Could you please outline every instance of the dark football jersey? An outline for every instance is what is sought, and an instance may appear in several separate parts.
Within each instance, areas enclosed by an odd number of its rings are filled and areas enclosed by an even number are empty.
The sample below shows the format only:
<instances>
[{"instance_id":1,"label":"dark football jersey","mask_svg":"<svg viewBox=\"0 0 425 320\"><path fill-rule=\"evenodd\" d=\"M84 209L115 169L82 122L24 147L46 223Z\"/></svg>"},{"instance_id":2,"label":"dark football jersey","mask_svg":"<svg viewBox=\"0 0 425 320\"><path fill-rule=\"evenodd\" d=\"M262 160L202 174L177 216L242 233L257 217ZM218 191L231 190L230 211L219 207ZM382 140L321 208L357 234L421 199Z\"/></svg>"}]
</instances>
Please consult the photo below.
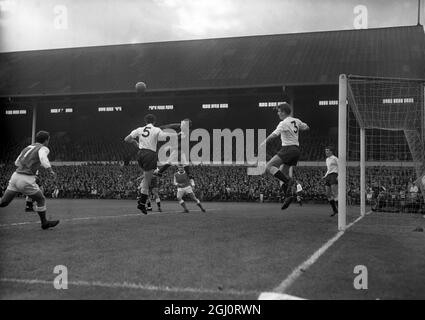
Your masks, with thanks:
<instances>
[{"instance_id":1,"label":"dark football jersey","mask_svg":"<svg viewBox=\"0 0 425 320\"><path fill-rule=\"evenodd\" d=\"M179 187L187 187L191 185L189 177L186 172L185 172L181 174L178 172L176 172L174 176L176 180L176 181L179 185Z\"/></svg>"},{"instance_id":2,"label":"dark football jersey","mask_svg":"<svg viewBox=\"0 0 425 320\"><path fill-rule=\"evenodd\" d=\"M39 150L44 146L39 143L35 143L28 146L22 150L19 156L17 161L18 167L16 170L17 173L29 175L35 175L39 169L41 165L39 154Z\"/></svg>"}]
</instances>

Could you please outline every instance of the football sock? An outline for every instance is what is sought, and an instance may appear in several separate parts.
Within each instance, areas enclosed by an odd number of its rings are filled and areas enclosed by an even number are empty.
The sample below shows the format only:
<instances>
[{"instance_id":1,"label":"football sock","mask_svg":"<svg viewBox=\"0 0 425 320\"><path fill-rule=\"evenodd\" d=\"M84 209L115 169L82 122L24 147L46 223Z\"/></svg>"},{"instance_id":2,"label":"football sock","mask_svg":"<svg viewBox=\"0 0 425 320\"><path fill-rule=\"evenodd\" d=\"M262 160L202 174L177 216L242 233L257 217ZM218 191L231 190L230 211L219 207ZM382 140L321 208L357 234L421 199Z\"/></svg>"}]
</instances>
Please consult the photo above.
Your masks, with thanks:
<instances>
[{"instance_id":1,"label":"football sock","mask_svg":"<svg viewBox=\"0 0 425 320\"><path fill-rule=\"evenodd\" d=\"M271 168L276 170L271 170L272 175L284 183L287 183L289 181L288 177L285 176L283 172L282 172L276 168L272 167L274 168Z\"/></svg>"},{"instance_id":2,"label":"football sock","mask_svg":"<svg viewBox=\"0 0 425 320\"><path fill-rule=\"evenodd\" d=\"M188 210L184 201L181 201L180 204L184 209L185 211L189 211Z\"/></svg>"},{"instance_id":3,"label":"football sock","mask_svg":"<svg viewBox=\"0 0 425 320\"><path fill-rule=\"evenodd\" d=\"M45 225L47 221L46 218L46 211L41 211L43 212L38 212L38 214L40 218L41 224L44 225Z\"/></svg>"},{"instance_id":4,"label":"football sock","mask_svg":"<svg viewBox=\"0 0 425 320\"><path fill-rule=\"evenodd\" d=\"M329 200L329 202L334 212L338 211L337 210L337 209L336 205L335 200L331 199L333 200Z\"/></svg>"},{"instance_id":5,"label":"football sock","mask_svg":"<svg viewBox=\"0 0 425 320\"><path fill-rule=\"evenodd\" d=\"M141 195L140 193L139 202L138 200L139 204L147 205L146 204L146 200L147 202L148 195L142 193Z\"/></svg>"},{"instance_id":6,"label":"football sock","mask_svg":"<svg viewBox=\"0 0 425 320\"><path fill-rule=\"evenodd\" d=\"M205 210L202 205L200 201L198 199L197 206L199 206L199 207L202 211L206 211Z\"/></svg>"},{"instance_id":7,"label":"football sock","mask_svg":"<svg viewBox=\"0 0 425 320\"><path fill-rule=\"evenodd\" d=\"M160 207L161 209L161 202L160 198L156 198L156 203L159 209Z\"/></svg>"},{"instance_id":8,"label":"football sock","mask_svg":"<svg viewBox=\"0 0 425 320\"><path fill-rule=\"evenodd\" d=\"M288 196L292 195L292 189L295 182L294 179L290 178L289 179L287 185L287 186L286 190L285 195Z\"/></svg>"}]
</instances>

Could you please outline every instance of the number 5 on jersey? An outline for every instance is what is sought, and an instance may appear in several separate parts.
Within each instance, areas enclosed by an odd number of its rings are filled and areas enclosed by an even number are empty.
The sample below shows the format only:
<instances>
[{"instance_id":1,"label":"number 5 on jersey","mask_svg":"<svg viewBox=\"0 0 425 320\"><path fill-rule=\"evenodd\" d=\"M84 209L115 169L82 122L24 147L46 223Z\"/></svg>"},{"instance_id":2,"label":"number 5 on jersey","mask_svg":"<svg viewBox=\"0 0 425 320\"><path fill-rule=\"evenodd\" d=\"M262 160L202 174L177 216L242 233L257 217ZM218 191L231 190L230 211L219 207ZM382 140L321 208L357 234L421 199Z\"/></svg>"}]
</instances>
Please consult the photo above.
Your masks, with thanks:
<instances>
[{"instance_id":1,"label":"number 5 on jersey","mask_svg":"<svg viewBox=\"0 0 425 320\"><path fill-rule=\"evenodd\" d=\"M142 134L142 137L146 137L145 138L149 136L150 134L151 127L145 127Z\"/></svg>"}]
</instances>

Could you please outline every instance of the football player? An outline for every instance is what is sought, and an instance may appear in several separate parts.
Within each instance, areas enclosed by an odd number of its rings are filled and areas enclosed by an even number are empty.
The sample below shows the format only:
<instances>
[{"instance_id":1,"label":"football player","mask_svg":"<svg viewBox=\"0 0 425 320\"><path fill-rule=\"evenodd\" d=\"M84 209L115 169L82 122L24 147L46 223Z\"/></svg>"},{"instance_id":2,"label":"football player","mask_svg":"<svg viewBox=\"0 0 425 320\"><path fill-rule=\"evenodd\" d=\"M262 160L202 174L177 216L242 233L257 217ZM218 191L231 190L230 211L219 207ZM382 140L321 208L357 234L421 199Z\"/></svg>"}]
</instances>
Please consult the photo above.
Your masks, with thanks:
<instances>
[{"instance_id":1,"label":"football player","mask_svg":"<svg viewBox=\"0 0 425 320\"><path fill-rule=\"evenodd\" d=\"M177 187L177 199L179 203L183 208L185 212L189 212L183 199L184 195L190 195L191 199L195 201L197 205L201 210L203 212L207 211L203 207L199 199L197 199L193 191L194 184L194 180L189 178L189 176L185 170L185 167L182 165L178 165L177 171L174 175L174 183Z\"/></svg>"}]
</instances>

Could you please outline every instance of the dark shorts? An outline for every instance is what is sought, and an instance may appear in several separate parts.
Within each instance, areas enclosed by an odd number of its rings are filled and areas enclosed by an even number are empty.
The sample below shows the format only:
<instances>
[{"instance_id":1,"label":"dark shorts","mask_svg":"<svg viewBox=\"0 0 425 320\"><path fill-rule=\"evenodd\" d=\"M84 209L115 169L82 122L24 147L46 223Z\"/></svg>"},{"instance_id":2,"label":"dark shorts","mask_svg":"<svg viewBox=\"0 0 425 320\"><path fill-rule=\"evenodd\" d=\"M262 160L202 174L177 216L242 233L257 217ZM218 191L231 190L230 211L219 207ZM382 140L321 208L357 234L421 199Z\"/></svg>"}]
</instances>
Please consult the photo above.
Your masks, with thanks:
<instances>
[{"instance_id":1,"label":"dark shorts","mask_svg":"<svg viewBox=\"0 0 425 320\"><path fill-rule=\"evenodd\" d=\"M326 186L337 185L338 183L337 177L338 177L337 173L330 173L330 174L326 176L325 180L325 184Z\"/></svg>"},{"instance_id":2,"label":"dark shorts","mask_svg":"<svg viewBox=\"0 0 425 320\"><path fill-rule=\"evenodd\" d=\"M296 166L298 162L300 155L300 150L298 146L293 145L291 146L283 146L279 151L277 154L281 159L285 165L290 166Z\"/></svg>"},{"instance_id":3,"label":"dark shorts","mask_svg":"<svg viewBox=\"0 0 425 320\"><path fill-rule=\"evenodd\" d=\"M156 169L157 167L158 158L157 153L151 150L147 149L140 149L137 155L137 161L139 165L144 171L148 171Z\"/></svg>"}]
</instances>

